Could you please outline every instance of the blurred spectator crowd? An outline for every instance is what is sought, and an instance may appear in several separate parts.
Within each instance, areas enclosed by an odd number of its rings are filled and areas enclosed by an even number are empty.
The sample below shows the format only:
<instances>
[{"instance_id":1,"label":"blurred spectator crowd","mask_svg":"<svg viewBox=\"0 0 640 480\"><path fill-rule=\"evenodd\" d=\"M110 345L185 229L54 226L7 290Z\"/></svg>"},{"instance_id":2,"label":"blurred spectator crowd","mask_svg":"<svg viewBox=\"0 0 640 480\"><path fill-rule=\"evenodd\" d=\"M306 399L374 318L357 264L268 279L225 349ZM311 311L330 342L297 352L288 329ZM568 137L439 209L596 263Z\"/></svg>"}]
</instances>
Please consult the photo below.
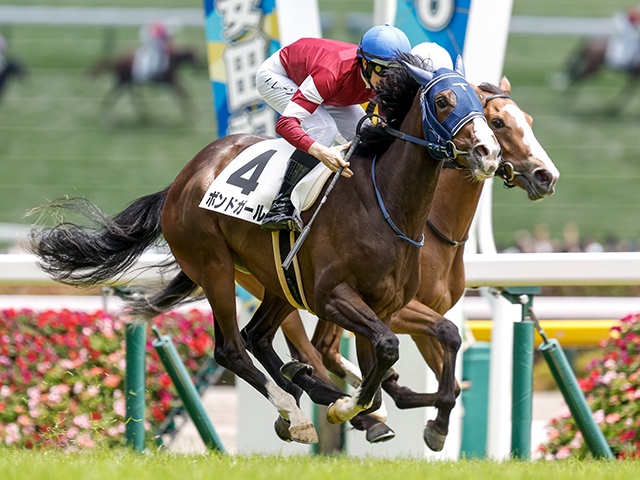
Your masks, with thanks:
<instances>
[{"instance_id":1,"label":"blurred spectator crowd","mask_svg":"<svg viewBox=\"0 0 640 480\"><path fill-rule=\"evenodd\" d=\"M563 229L561 238L551 238L550 229L546 223L537 224L532 233L524 229L519 230L514 233L514 245L502 250L505 253L542 253L565 252L585 252L589 253L604 252L621 252L640 251L640 240L620 239L614 235L608 235L602 243L590 236L580 237L578 226L573 223L567 223Z\"/></svg>"}]
</instances>

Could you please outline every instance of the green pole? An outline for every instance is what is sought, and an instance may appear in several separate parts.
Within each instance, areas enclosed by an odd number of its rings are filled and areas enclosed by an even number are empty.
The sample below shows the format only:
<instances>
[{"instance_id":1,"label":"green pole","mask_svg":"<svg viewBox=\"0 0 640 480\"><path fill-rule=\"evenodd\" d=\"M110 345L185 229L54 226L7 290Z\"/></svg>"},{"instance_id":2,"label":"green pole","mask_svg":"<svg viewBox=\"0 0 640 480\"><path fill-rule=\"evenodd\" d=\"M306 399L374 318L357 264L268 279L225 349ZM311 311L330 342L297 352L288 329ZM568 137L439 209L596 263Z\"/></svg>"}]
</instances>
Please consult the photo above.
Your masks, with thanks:
<instances>
[{"instance_id":1,"label":"green pole","mask_svg":"<svg viewBox=\"0 0 640 480\"><path fill-rule=\"evenodd\" d=\"M145 447L145 364L146 342L146 322L134 321L126 323L125 330L126 352L126 371L125 375L126 401L126 429L125 434L126 444L138 452L142 452Z\"/></svg>"},{"instance_id":2,"label":"green pole","mask_svg":"<svg viewBox=\"0 0 640 480\"><path fill-rule=\"evenodd\" d=\"M511 453L514 458L525 460L530 458L531 446L532 400L534 333L534 323L529 321L514 322L513 367L512 408L512 430Z\"/></svg>"},{"instance_id":3,"label":"green pole","mask_svg":"<svg viewBox=\"0 0 640 480\"><path fill-rule=\"evenodd\" d=\"M576 423L583 436L588 447L595 458L614 459L613 454L601 430L593 418L592 412L578 383L570 364L556 339L549 339L538 348L544 357L560 389Z\"/></svg>"},{"instance_id":4,"label":"green pole","mask_svg":"<svg viewBox=\"0 0 640 480\"><path fill-rule=\"evenodd\" d=\"M189 414L197 429L205 445L210 449L226 453L225 449L216 432L205 410L198 393L193 383L187 370L171 340L171 336L163 335L154 341L153 344L182 401L185 408Z\"/></svg>"}]
</instances>

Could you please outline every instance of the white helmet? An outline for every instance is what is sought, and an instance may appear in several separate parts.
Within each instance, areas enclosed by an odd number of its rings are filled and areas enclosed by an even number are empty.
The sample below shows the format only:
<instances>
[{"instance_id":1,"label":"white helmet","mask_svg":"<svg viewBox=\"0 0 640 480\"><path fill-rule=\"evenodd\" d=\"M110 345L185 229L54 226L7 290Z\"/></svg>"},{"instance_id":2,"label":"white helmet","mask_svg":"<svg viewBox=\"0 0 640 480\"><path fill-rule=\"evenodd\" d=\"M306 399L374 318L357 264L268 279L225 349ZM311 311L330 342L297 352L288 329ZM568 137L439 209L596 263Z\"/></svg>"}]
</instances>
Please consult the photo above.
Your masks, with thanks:
<instances>
[{"instance_id":1,"label":"white helmet","mask_svg":"<svg viewBox=\"0 0 640 480\"><path fill-rule=\"evenodd\" d=\"M411 52L412 54L421 58L427 62L428 66L435 71L441 68L446 68L452 70L454 69L452 60L448 52L438 44L429 42L423 42L412 48Z\"/></svg>"}]
</instances>

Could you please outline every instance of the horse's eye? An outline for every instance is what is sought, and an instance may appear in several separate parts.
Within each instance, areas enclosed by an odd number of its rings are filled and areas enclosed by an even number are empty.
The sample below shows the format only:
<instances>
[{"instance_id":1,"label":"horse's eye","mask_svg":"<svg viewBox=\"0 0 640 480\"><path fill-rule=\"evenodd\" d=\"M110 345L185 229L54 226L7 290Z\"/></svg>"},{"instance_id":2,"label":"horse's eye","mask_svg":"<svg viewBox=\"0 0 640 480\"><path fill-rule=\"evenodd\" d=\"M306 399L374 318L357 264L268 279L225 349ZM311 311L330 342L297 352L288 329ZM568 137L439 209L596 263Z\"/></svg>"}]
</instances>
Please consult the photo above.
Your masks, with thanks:
<instances>
[{"instance_id":1,"label":"horse's eye","mask_svg":"<svg viewBox=\"0 0 640 480\"><path fill-rule=\"evenodd\" d=\"M500 129L498 128L502 128L506 125L504 123L501 119L497 118L496 118L491 121L491 122L494 127Z\"/></svg>"},{"instance_id":2,"label":"horse's eye","mask_svg":"<svg viewBox=\"0 0 640 480\"><path fill-rule=\"evenodd\" d=\"M437 98L435 102L437 107L442 109L447 107L449 103L448 102L446 98L447 97L442 96L442 97Z\"/></svg>"}]
</instances>

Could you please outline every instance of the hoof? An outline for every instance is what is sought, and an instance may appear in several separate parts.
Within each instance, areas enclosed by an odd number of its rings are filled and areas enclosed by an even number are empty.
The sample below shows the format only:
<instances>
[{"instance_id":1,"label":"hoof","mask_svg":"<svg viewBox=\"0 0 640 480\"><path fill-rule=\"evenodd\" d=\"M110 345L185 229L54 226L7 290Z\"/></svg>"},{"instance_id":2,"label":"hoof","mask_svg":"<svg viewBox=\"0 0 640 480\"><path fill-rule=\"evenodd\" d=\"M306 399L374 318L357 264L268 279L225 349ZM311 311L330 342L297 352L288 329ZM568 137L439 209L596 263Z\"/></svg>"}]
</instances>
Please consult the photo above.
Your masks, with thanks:
<instances>
[{"instance_id":1,"label":"hoof","mask_svg":"<svg viewBox=\"0 0 640 480\"><path fill-rule=\"evenodd\" d=\"M395 437L395 432L389 427L385 424L380 422L375 424L375 425L367 430L366 436L366 440L370 443L380 443L388 441Z\"/></svg>"},{"instance_id":2,"label":"hoof","mask_svg":"<svg viewBox=\"0 0 640 480\"><path fill-rule=\"evenodd\" d=\"M289 428L289 432L292 440L299 443L308 444L314 444L318 443L318 436L316 431L312 423L308 423L303 425L295 426Z\"/></svg>"},{"instance_id":3,"label":"hoof","mask_svg":"<svg viewBox=\"0 0 640 480\"><path fill-rule=\"evenodd\" d=\"M286 442L291 442L292 438L290 432L289 433L290 422L279 415L274 425L274 428L277 436L282 440Z\"/></svg>"},{"instance_id":4,"label":"hoof","mask_svg":"<svg viewBox=\"0 0 640 480\"><path fill-rule=\"evenodd\" d=\"M438 452L443 449L447 434L440 434L433 429L435 422L429 420L426 425L423 432L423 438L427 446L433 451Z\"/></svg>"},{"instance_id":5,"label":"hoof","mask_svg":"<svg viewBox=\"0 0 640 480\"><path fill-rule=\"evenodd\" d=\"M312 376L314 371L313 366L297 361L296 359L285 364L280 367L280 373L286 378L291 381L295 383L294 378L298 373L302 372L308 376Z\"/></svg>"}]
</instances>

